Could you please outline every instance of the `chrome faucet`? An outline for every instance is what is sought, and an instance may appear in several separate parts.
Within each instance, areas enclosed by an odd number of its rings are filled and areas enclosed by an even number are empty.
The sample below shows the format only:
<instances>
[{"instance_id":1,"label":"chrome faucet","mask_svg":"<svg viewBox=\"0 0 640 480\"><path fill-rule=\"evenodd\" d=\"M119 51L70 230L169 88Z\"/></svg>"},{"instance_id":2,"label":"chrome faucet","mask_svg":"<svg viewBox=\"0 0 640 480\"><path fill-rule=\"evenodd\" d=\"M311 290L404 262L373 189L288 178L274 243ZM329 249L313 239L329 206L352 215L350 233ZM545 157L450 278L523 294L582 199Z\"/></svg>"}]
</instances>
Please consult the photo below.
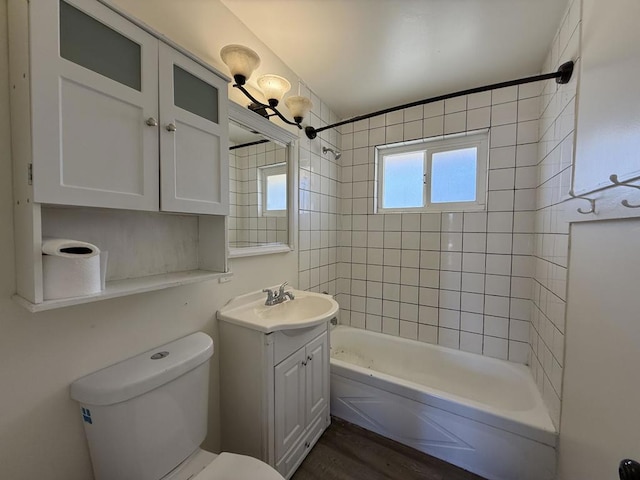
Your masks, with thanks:
<instances>
[{"instance_id":1,"label":"chrome faucet","mask_svg":"<svg viewBox=\"0 0 640 480\"><path fill-rule=\"evenodd\" d=\"M294 295L292 292L284 290L286 285L288 285L288 282L284 282L279 288L278 290L263 289L263 292L267 293L267 298L264 305L271 306L276 305L280 303L284 302L287 297L291 300L294 300Z\"/></svg>"}]
</instances>

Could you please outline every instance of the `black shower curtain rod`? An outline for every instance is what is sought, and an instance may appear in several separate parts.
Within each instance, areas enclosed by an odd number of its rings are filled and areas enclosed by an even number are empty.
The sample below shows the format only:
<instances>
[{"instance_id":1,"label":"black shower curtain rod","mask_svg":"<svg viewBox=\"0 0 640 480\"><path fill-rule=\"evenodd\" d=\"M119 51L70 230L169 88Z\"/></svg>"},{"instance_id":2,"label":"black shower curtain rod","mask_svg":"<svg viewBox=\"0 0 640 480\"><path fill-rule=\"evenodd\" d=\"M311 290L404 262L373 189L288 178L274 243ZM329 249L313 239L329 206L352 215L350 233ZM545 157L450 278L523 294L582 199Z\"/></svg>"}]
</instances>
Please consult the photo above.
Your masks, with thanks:
<instances>
[{"instance_id":1,"label":"black shower curtain rod","mask_svg":"<svg viewBox=\"0 0 640 480\"><path fill-rule=\"evenodd\" d=\"M412 107L445 100L457 97L478 93L501 88L536 82L555 78L558 84L567 84L571 78L574 67L574 62L570 61L561 65L557 71L552 73L538 75L474 88L434 97L380 110L372 113L361 115L329 125L323 127L317 128L310 126L305 127L305 133L309 139L315 139L318 133L328 129L335 128L347 124L352 123L385 114Z\"/></svg>"},{"instance_id":2,"label":"black shower curtain rod","mask_svg":"<svg viewBox=\"0 0 640 480\"><path fill-rule=\"evenodd\" d=\"M260 140L254 141L238 145L230 146L229 149L230 151L233 150L245 147L257 145L270 142L270 140L266 139L262 139Z\"/></svg>"}]
</instances>

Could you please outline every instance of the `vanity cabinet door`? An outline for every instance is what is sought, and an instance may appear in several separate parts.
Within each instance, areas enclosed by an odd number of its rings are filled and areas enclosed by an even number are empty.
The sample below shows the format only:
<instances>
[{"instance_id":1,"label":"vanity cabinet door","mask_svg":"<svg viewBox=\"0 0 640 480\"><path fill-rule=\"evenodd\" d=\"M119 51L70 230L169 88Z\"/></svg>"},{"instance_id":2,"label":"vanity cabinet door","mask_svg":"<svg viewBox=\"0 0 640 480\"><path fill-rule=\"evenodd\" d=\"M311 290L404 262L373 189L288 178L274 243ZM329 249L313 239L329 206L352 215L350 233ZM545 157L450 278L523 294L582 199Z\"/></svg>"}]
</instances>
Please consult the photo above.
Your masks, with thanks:
<instances>
[{"instance_id":1,"label":"vanity cabinet door","mask_svg":"<svg viewBox=\"0 0 640 480\"><path fill-rule=\"evenodd\" d=\"M158 198L158 40L98 2L87 0L50 1L31 2L30 10L32 131L34 202L144 210L158 210Z\"/></svg>"},{"instance_id":2,"label":"vanity cabinet door","mask_svg":"<svg viewBox=\"0 0 640 480\"><path fill-rule=\"evenodd\" d=\"M307 360L306 375L306 423L309 424L323 411L328 403L329 383L329 361L328 357L329 353L327 336L326 332L321 335L309 343L306 347Z\"/></svg>"},{"instance_id":3,"label":"vanity cabinet door","mask_svg":"<svg viewBox=\"0 0 640 480\"><path fill-rule=\"evenodd\" d=\"M305 429L305 398L306 382L305 384L307 359L305 348L303 347L276 366L274 374L275 386L275 454L276 462L294 445Z\"/></svg>"},{"instance_id":4,"label":"vanity cabinet door","mask_svg":"<svg viewBox=\"0 0 640 480\"><path fill-rule=\"evenodd\" d=\"M167 45L161 44L159 58L160 118L161 211L228 215L229 211L227 82Z\"/></svg>"}]
</instances>

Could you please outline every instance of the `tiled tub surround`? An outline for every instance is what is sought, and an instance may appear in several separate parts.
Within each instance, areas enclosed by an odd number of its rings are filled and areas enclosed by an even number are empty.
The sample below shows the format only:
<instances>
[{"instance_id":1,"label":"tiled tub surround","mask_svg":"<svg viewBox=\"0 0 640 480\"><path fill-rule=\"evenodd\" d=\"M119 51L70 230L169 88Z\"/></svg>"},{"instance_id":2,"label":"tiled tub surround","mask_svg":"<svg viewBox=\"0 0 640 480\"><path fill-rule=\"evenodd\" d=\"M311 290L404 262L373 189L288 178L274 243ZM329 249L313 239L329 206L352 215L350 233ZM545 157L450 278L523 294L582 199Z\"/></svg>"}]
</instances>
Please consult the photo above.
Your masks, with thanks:
<instances>
[{"instance_id":1,"label":"tiled tub surround","mask_svg":"<svg viewBox=\"0 0 640 480\"><path fill-rule=\"evenodd\" d=\"M230 151L229 159L230 167L230 201L229 232L229 241L232 247L254 246L261 244L277 242L288 243L287 225L287 217L264 216L260 215L258 180L258 167L286 162L286 148L269 141L264 144L249 146Z\"/></svg>"},{"instance_id":2,"label":"tiled tub surround","mask_svg":"<svg viewBox=\"0 0 640 480\"><path fill-rule=\"evenodd\" d=\"M338 277L338 299L341 306L341 323L522 363L529 361L529 338L533 265L532 254L537 176L537 152L540 85L534 84L497 90L408 109L342 127L343 148L341 193L342 205ZM479 212L374 214L374 147L378 145L490 128L490 141L487 210Z\"/></svg>"},{"instance_id":3,"label":"tiled tub surround","mask_svg":"<svg viewBox=\"0 0 640 480\"><path fill-rule=\"evenodd\" d=\"M335 295L336 291L339 213L340 209L339 186L340 166L332 155L322 154L322 146L340 150L341 135L335 128L320 133L316 140L310 141L302 131L300 132L299 151L299 277L298 289L325 292ZM311 98L314 106L308 118L309 124L317 128L339 120L317 96L301 83L299 94Z\"/></svg>"},{"instance_id":4,"label":"tiled tub surround","mask_svg":"<svg viewBox=\"0 0 640 480\"><path fill-rule=\"evenodd\" d=\"M580 70L580 24L581 20L580 1L574 0L570 4L542 69L549 72L571 58L577 62L571 82L561 87L553 82L545 82L540 103L540 136L538 161L537 204L535 219L534 264L531 329L530 333L531 355L530 366L555 425L559 425L564 360L567 265L569 242L569 225L565 218L563 201L567 200L571 184L575 120L575 106L577 83Z\"/></svg>"}]
</instances>

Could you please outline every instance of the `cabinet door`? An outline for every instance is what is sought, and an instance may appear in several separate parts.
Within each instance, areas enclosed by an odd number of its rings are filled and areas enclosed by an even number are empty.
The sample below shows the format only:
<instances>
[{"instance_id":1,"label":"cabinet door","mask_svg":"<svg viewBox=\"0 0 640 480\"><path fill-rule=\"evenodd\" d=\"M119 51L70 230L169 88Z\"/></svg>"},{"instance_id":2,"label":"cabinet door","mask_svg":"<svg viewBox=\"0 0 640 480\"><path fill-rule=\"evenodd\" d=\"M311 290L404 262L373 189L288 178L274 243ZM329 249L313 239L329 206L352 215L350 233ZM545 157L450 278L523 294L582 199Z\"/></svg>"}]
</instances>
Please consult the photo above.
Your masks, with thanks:
<instances>
[{"instance_id":1,"label":"cabinet door","mask_svg":"<svg viewBox=\"0 0 640 480\"><path fill-rule=\"evenodd\" d=\"M305 387L306 353L305 348L302 348L276 366L274 374L275 388L275 454L276 462L293 446L298 438L303 434L305 427Z\"/></svg>"},{"instance_id":2,"label":"cabinet door","mask_svg":"<svg viewBox=\"0 0 640 480\"><path fill-rule=\"evenodd\" d=\"M228 215L229 206L227 83L215 74L168 46L160 44L160 104L161 126L160 130L161 172L161 211Z\"/></svg>"},{"instance_id":3,"label":"cabinet door","mask_svg":"<svg viewBox=\"0 0 640 480\"><path fill-rule=\"evenodd\" d=\"M306 421L308 425L320 414L328 403L329 385L329 368L327 332L321 335L309 343L306 348L307 359L306 376Z\"/></svg>"},{"instance_id":4,"label":"cabinet door","mask_svg":"<svg viewBox=\"0 0 640 480\"><path fill-rule=\"evenodd\" d=\"M30 2L30 37L32 101L32 130L34 198L35 202L146 210L158 210L158 83L157 79L158 41L99 2L87 0L50 1Z\"/></svg>"}]
</instances>

